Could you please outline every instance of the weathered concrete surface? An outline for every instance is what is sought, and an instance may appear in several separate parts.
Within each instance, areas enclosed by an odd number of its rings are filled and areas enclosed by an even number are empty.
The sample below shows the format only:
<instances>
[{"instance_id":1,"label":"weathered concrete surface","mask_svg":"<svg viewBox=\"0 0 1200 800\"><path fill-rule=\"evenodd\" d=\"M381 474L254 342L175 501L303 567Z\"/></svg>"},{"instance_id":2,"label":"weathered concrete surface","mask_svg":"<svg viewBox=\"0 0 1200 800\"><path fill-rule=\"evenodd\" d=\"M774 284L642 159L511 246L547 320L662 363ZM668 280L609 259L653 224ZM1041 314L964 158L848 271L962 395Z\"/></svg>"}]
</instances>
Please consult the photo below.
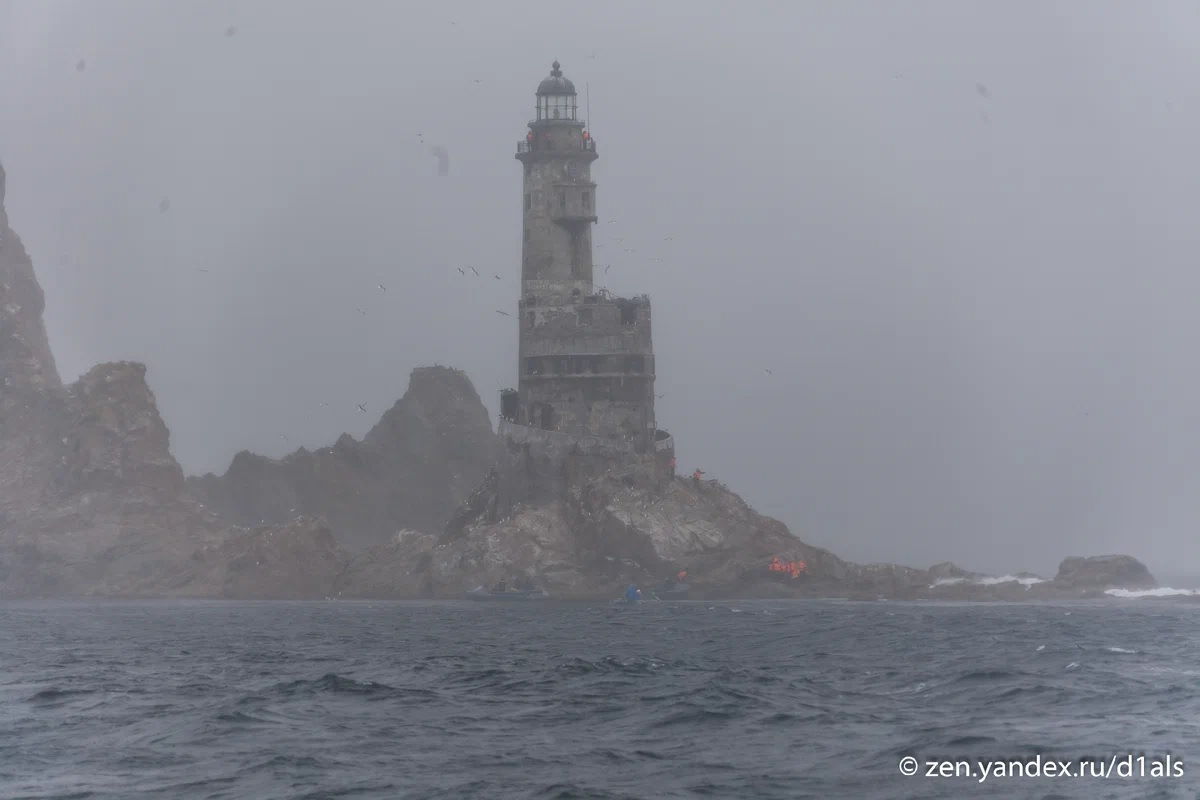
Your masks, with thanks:
<instances>
[{"instance_id":1,"label":"weathered concrete surface","mask_svg":"<svg viewBox=\"0 0 1200 800\"><path fill-rule=\"evenodd\" d=\"M500 442L491 428L488 412L464 372L446 367L424 367L413 370L407 392L360 441L344 433L333 446L311 451L302 448L278 461L246 452L239 453L224 476L207 475L188 479L189 492L225 521L235 525L283 524L298 515L324 516L343 545L356 550L388 542L399 529L439 532L458 506L468 497L500 455Z\"/></svg>"}]
</instances>

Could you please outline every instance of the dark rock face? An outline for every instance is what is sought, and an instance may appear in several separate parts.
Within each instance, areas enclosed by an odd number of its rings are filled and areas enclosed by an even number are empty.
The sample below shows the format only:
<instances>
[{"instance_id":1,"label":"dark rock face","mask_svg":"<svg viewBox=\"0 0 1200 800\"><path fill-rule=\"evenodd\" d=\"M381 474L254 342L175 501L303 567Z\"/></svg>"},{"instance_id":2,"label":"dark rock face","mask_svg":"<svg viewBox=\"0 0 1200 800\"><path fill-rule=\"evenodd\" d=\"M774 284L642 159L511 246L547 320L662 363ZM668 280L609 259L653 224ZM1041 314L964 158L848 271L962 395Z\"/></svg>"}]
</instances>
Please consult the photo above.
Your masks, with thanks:
<instances>
[{"instance_id":1,"label":"dark rock face","mask_svg":"<svg viewBox=\"0 0 1200 800\"><path fill-rule=\"evenodd\" d=\"M1104 590L1112 588L1137 589L1152 589L1157 587L1157 582L1141 562L1128 555L1106 555L1090 557L1067 557L1060 565L1054 583L1064 587L1087 590Z\"/></svg>"},{"instance_id":2,"label":"dark rock face","mask_svg":"<svg viewBox=\"0 0 1200 800\"><path fill-rule=\"evenodd\" d=\"M189 492L224 520L236 525L281 524L300 513L326 517L341 542L354 550L388 542L399 529L439 532L455 510L479 484L500 455L499 442L492 429L487 410L464 372L444 367L423 367L413 371L407 391L360 442L345 434L332 446L312 452L301 449L279 461L245 452L239 453L224 476L207 475L188 479Z\"/></svg>"},{"instance_id":3,"label":"dark rock face","mask_svg":"<svg viewBox=\"0 0 1200 800\"><path fill-rule=\"evenodd\" d=\"M477 586L528 578L559 597L616 596L630 580L649 587L670 579L681 569L688 570L691 589L699 596L744 593L789 596L846 579L851 568L829 552L806 544L792 536L781 522L755 513L739 496L712 480L697 484L686 478L656 482L651 466L613 462L608 470L582 469L570 459L563 469L562 494L552 502L504 502L501 487L511 482L503 472L525 470L520 457L491 475L455 516L432 550L429 541L411 541L429 555L428 578L437 596L456 596ZM795 581L767 570L774 555L785 561L804 561L808 571Z\"/></svg>"},{"instance_id":4,"label":"dark rock face","mask_svg":"<svg viewBox=\"0 0 1200 800\"><path fill-rule=\"evenodd\" d=\"M143 591L174 596L215 597L229 599L319 599L337 596L342 575L349 561L349 555L339 547L327 523L321 518L299 517L286 526L260 526L254 529L235 529L193 552L187 560L160 575L154 575L145 584Z\"/></svg>"}]
</instances>

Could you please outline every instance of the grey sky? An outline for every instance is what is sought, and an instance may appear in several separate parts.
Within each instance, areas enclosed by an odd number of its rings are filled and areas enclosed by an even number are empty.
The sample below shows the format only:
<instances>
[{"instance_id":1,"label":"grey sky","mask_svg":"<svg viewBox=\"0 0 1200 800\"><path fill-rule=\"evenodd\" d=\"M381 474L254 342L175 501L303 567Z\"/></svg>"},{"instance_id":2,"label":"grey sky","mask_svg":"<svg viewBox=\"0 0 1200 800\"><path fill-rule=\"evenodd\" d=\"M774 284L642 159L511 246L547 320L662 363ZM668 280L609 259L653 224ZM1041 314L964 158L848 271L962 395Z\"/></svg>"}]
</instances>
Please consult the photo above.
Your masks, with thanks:
<instances>
[{"instance_id":1,"label":"grey sky","mask_svg":"<svg viewBox=\"0 0 1200 800\"><path fill-rule=\"evenodd\" d=\"M681 471L700 466L807 539L849 558L925 565L944 558L987 571L1051 570L1064 555L1128 551L1161 572L1200 571L1200 379L1193 374L1200 229L1196 222L1200 129L1200 7L1193 3L1043 2L763 3L637 3L151 2L0 2L0 156L8 173L8 208L46 288L49 336L65 380L106 359L144 360L185 471L221 471L242 447L273 455L364 431L403 393L411 367L438 362L464 368L494 413L498 386L515 383L514 317L520 254L520 168L511 155L532 114L534 90L556 57L581 91L589 84L599 212L597 264L613 264L603 282L619 293L649 292L654 299L660 423L677 435ZM446 148L450 175L438 177L437 145Z\"/></svg>"}]
</instances>

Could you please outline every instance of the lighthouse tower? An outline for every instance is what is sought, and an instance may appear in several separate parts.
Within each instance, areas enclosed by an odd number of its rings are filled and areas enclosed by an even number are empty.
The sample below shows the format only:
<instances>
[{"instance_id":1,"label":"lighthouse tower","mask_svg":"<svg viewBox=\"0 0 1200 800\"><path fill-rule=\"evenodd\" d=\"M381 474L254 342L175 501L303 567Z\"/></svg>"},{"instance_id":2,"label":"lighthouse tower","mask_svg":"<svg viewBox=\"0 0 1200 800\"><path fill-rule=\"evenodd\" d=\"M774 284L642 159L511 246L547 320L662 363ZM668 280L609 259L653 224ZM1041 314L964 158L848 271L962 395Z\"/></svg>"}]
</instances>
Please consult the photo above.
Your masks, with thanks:
<instances>
[{"instance_id":1,"label":"lighthouse tower","mask_svg":"<svg viewBox=\"0 0 1200 800\"><path fill-rule=\"evenodd\" d=\"M502 391L500 432L511 443L538 445L550 453L654 455L666 461L674 447L667 434L656 429L654 406L655 363L651 335L651 305L648 297L619 298L593 285L592 229L597 220L596 186L591 176L591 164L598 158L596 144L579 115L576 89L555 61L549 76L537 87L535 118L528 123L528 134L518 143L516 157L523 165L523 233L519 327L518 389Z\"/></svg>"}]
</instances>

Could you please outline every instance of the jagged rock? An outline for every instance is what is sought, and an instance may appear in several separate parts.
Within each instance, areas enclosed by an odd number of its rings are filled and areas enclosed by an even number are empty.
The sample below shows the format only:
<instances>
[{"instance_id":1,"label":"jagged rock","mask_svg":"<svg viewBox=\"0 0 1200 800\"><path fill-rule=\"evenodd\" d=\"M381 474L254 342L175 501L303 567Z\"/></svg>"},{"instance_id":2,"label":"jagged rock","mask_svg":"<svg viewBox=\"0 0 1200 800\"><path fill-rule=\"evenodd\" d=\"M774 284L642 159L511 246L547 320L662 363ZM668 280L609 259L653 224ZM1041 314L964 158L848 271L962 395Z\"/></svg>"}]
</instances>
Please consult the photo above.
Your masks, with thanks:
<instances>
[{"instance_id":1,"label":"jagged rock","mask_svg":"<svg viewBox=\"0 0 1200 800\"><path fill-rule=\"evenodd\" d=\"M1081 590L1103 590L1113 588L1136 589L1151 589L1157 587L1157 582L1141 562L1129 555L1106 555L1089 557L1069 557L1063 560L1054 579L1055 585Z\"/></svg>"},{"instance_id":2,"label":"jagged rock","mask_svg":"<svg viewBox=\"0 0 1200 800\"><path fill-rule=\"evenodd\" d=\"M435 596L432 556L437 540L435 535L406 530L396 533L391 542L355 554L343 574L339 590L346 597L410 599Z\"/></svg>"},{"instance_id":3,"label":"jagged rock","mask_svg":"<svg viewBox=\"0 0 1200 800\"><path fill-rule=\"evenodd\" d=\"M848 576L848 566L830 552L806 544L792 536L781 522L755 513L740 497L715 481L668 480L664 483L655 480L651 469L613 462L612 468L598 475L566 465L563 494L557 502L516 505L500 520L493 517L506 511L496 494L505 477L492 474L454 518L432 553L430 567L435 594L454 597L478 585L490 586L499 580L532 579L557 597L596 597L617 593L630 581L652 586L673 577L679 569L688 569L690 589L698 595L745 593L791 596ZM806 562L806 575L795 581L768 572L770 557ZM504 468L521 470L520 462Z\"/></svg>"},{"instance_id":4,"label":"jagged rock","mask_svg":"<svg viewBox=\"0 0 1200 800\"><path fill-rule=\"evenodd\" d=\"M399 529L413 529L431 533L440 532L456 508L469 496L500 456L499 441L493 432L487 410L464 372L437 365L413 370L407 392L360 441L344 433L333 446L312 452L302 449L278 461L243 451L235 457L225 475L187 479L190 493L231 524L282 523L298 513L326 516L344 545L357 549L385 543Z\"/></svg>"},{"instance_id":5,"label":"jagged rock","mask_svg":"<svg viewBox=\"0 0 1200 800\"><path fill-rule=\"evenodd\" d=\"M342 575L349 561L349 555L339 547L325 519L301 516L282 526L261 526L251 529L235 529L194 551L184 563L130 589L134 593L149 593L173 596L213 597L232 599L317 599L337 596Z\"/></svg>"}]
</instances>

